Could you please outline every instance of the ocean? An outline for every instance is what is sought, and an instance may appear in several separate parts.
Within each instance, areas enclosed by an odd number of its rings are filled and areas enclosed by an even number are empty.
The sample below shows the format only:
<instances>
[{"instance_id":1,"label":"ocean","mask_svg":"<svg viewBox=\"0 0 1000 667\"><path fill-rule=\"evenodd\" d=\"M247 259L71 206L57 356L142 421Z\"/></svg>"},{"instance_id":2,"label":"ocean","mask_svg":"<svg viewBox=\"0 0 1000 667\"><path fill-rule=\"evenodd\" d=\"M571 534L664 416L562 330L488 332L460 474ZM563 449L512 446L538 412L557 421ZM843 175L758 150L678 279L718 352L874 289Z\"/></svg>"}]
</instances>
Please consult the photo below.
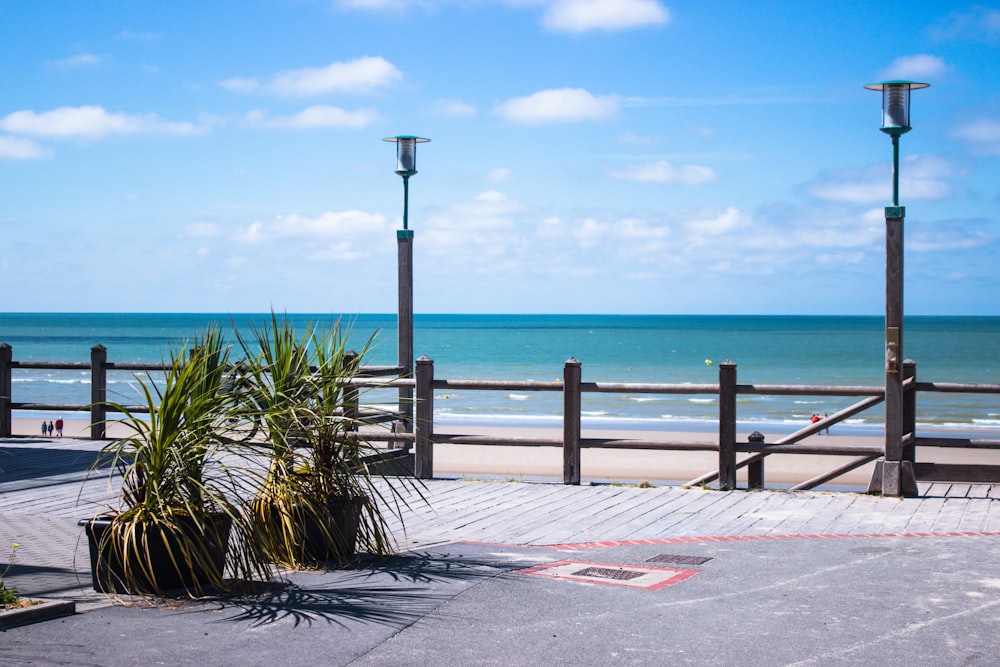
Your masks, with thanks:
<instances>
[{"instance_id":1,"label":"ocean","mask_svg":"<svg viewBox=\"0 0 1000 667\"><path fill-rule=\"evenodd\" d=\"M414 354L434 359L436 379L561 380L564 362L571 357L581 361L584 382L717 383L719 362L728 359L736 362L740 384L883 385L883 318L858 316L466 315L416 314ZM64 314L0 313L0 342L11 344L15 361L88 362L92 345L104 344L111 362L158 362L211 322L245 331L270 316L239 314ZM905 323L904 354L916 362L919 381L1000 384L1000 317L908 317ZM716 429L718 402L711 396L584 393L584 427L693 430ZM559 425L562 396L549 392L461 391L435 394L435 419L444 424L471 422L493 425ZM918 429L1000 432L1000 398L996 395L921 393L918 397ZM738 407L740 425L784 433L806 424L813 413L832 413L855 402L857 398L740 396ZM76 404L89 402L89 371L14 370L13 401ZM289 314L296 326L341 318L358 348L374 335L367 363L378 365L396 364L395 316L369 314L344 316ZM881 429L883 412L880 406L835 427L872 434ZM109 375L109 399L134 403L130 373L118 372ZM17 412L17 417L35 417L33 413ZM387 400L375 392L371 401Z\"/></svg>"}]
</instances>

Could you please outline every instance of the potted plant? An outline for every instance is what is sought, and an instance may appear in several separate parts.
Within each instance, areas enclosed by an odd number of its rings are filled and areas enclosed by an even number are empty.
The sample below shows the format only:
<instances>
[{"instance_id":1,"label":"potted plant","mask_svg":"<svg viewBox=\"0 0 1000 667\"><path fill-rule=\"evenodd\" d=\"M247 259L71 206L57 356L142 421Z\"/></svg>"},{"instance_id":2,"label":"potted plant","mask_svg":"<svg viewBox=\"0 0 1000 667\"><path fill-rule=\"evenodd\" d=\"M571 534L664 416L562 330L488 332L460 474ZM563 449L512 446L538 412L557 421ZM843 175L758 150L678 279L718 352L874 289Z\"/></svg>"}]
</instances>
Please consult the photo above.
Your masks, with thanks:
<instances>
[{"instance_id":1,"label":"potted plant","mask_svg":"<svg viewBox=\"0 0 1000 667\"><path fill-rule=\"evenodd\" d=\"M371 470L367 464L379 457L378 451L365 441L358 429L371 423L355 409L357 389L353 383L372 341L370 337L359 352L347 351L348 333L336 322L325 326L309 325L300 337L288 320L272 314L270 320L241 342L246 354L251 403L256 408L265 438L268 469L248 509L256 548L270 561L288 567L303 567L323 562L348 563L359 550L381 555L389 553L393 546L387 523L389 512L398 513L405 504L402 488L415 486L416 480L400 477L383 484L384 476Z\"/></svg>"},{"instance_id":2,"label":"potted plant","mask_svg":"<svg viewBox=\"0 0 1000 667\"><path fill-rule=\"evenodd\" d=\"M110 403L111 408L125 415L116 421L129 430L127 435L109 442L102 450L97 465L110 464L109 483L118 485L118 505L105 514L83 522L89 543L94 588L101 592L162 595L180 589L192 596L227 587L226 566L240 579L266 574L267 569L242 538L230 541L230 534L247 532L239 510L237 475L226 464L225 455L240 439L232 418L242 397L227 390L228 349L218 328L210 327L203 335L171 355L168 367L156 381L150 374L136 378L143 404L140 408Z\"/></svg>"}]
</instances>

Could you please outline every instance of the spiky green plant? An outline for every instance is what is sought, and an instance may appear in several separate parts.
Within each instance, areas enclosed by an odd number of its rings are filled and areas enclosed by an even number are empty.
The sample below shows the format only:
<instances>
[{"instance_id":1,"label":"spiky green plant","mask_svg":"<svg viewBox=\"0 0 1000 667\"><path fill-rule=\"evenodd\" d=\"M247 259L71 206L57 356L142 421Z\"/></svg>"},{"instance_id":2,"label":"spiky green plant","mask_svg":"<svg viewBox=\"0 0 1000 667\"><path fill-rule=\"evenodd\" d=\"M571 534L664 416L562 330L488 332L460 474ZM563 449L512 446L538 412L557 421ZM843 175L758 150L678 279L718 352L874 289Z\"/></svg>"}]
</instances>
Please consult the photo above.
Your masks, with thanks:
<instances>
[{"instance_id":1,"label":"spiky green plant","mask_svg":"<svg viewBox=\"0 0 1000 667\"><path fill-rule=\"evenodd\" d=\"M331 519L331 508L338 504L360 513L357 529L358 548L376 554L388 554L393 546L387 526L387 514L400 512L403 496L398 486L414 484L413 479L387 485L378 483L382 476L370 472L366 462L379 456L357 431L370 423L354 409L357 391L352 384L371 343L371 337L357 354L347 351L348 334L338 321L326 326L309 325L300 337L288 319L272 314L270 320L241 341L247 361L250 403L257 407L267 444L268 470L249 509L255 523L255 544L269 559L284 566L299 567L315 563L318 553L331 554L335 560L346 561L354 556L349 542L354 527L345 528ZM319 532L318 544L309 542L307 534Z\"/></svg>"},{"instance_id":2,"label":"spiky green plant","mask_svg":"<svg viewBox=\"0 0 1000 667\"><path fill-rule=\"evenodd\" d=\"M226 390L229 350L218 327L210 327L203 335L171 354L168 367L160 379L149 374L136 378L143 409L110 404L125 416L114 421L128 428L129 434L105 445L97 465L108 465L114 473L108 483L119 483L119 504L110 512L111 526L100 538L122 560L124 587L140 592L163 593L162 575L153 569L155 543L165 541L170 563L179 571L192 570L204 574L205 582L193 581L187 592L197 594L205 588L226 588L225 570L214 555L223 548L230 529L221 530L220 524L231 525L234 533L225 563L238 581L267 575L267 567L248 546L246 523L240 512L238 475L226 463L226 453L241 439L232 433L233 415L241 411L241 395Z\"/></svg>"}]
</instances>

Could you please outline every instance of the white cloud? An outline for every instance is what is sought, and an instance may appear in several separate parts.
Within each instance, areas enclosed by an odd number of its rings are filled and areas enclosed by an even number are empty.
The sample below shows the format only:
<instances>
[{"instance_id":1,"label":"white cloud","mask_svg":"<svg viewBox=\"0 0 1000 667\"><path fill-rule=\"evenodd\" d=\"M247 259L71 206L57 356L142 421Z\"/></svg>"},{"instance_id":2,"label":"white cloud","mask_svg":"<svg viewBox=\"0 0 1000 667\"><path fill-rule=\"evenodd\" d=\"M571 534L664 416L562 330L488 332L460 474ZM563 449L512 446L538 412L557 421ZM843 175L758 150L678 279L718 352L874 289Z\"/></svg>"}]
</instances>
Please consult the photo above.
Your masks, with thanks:
<instances>
[{"instance_id":1,"label":"white cloud","mask_svg":"<svg viewBox=\"0 0 1000 667\"><path fill-rule=\"evenodd\" d=\"M478 263L484 255L509 256L508 247L515 241L517 225L524 213L522 205L498 190L487 190L470 199L459 201L430 215L421 224L421 246L426 252L438 256L448 256L450 261L457 261L455 253L464 254Z\"/></svg>"},{"instance_id":2,"label":"white cloud","mask_svg":"<svg viewBox=\"0 0 1000 667\"><path fill-rule=\"evenodd\" d=\"M439 115L451 117L473 117L477 115L478 111L476 106L460 100L439 100L433 104L433 110Z\"/></svg>"},{"instance_id":3,"label":"white cloud","mask_svg":"<svg viewBox=\"0 0 1000 667\"><path fill-rule=\"evenodd\" d=\"M381 10L400 10L405 9L414 4L416 4L416 0L336 0L337 6L348 9Z\"/></svg>"},{"instance_id":4,"label":"white cloud","mask_svg":"<svg viewBox=\"0 0 1000 667\"><path fill-rule=\"evenodd\" d=\"M197 222L186 225L185 230L185 235L193 237L214 237L220 235L220 229L215 223L205 222Z\"/></svg>"},{"instance_id":5,"label":"white cloud","mask_svg":"<svg viewBox=\"0 0 1000 667\"><path fill-rule=\"evenodd\" d=\"M1000 10L992 9L976 5L966 12L955 12L951 14L940 24L931 29L931 35L939 39L966 39L989 42L1000 40Z\"/></svg>"},{"instance_id":6,"label":"white cloud","mask_svg":"<svg viewBox=\"0 0 1000 667\"><path fill-rule=\"evenodd\" d=\"M222 81L218 84L225 89L237 93L253 93L260 89L260 84L258 80L254 78L234 77Z\"/></svg>"},{"instance_id":7,"label":"white cloud","mask_svg":"<svg viewBox=\"0 0 1000 667\"><path fill-rule=\"evenodd\" d=\"M15 134L61 139L95 139L118 134L124 135L145 133L158 134L191 135L205 130L191 123L165 121L154 114L136 115L121 113L110 113L98 105L77 107L63 107L40 113L28 110L14 112L0 120L0 130Z\"/></svg>"},{"instance_id":8,"label":"white cloud","mask_svg":"<svg viewBox=\"0 0 1000 667\"><path fill-rule=\"evenodd\" d=\"M817 179L806 185L806 189L811 195L824 200L864 204L889 201L891 197L892 180L890 165L879 163L860 169L846 169L823 172ZM945 198L953 194L953 188L944 180L956 175L956 170L947 160L927 155L916 155L905 157L900 167L900 194L902 199L923 199L932 200Z\"/></svg>"},{"instance_id":9,"label":"white cloud","mask_svg":"<svg viewBox=\"0 0 1000 667\"><path fill-rule=\"evenodd\" d=\"M248 113L245 117L245 122L253 126L268 128L295 129L334 128L359 128L366 127L378 119L378 114L374 109L365 108L354 111L348 111L337 107L322 105L315 105L307 108L292 116L271 117L265 111L259 110Z\"/></svg>"},{"instance_id":10,"label":"white cloud","mask_svg":"<svg viewBox=\"0 0 1000 667\"><path fill-rule=\"evenodd\" d=\"M620 104L617 96L596 96L583 89L563 88L539 91L529 96L511 99L498 105L495 110L496 114L509 121L528 124L554 122L567 122L600 121L612 118L618 113Z\"/></svg>"},{"instance_id":11,"label":"white cloud","mask_svg":"<svg viewBox=\"0 0 1000 667\"><path fill-rule=\"evenodd\" d=\"M886 70L881 73L884 79L921 80L942 75L947 72L949 68L941 58L927 54L916 54L918 55L903 56L895 59Z\"/></svg>"},{"instance_id":12,"label":"white cloud","mask_svg":"<svg viewBox=\"0 0 1000 667\"><path fill-rule=\"evenodd\" d=\"M996 155L1000 155L1000 120L986 119L978 119L961 125L953 130L951 134L955 137L967 142L974 152Z\"/></svg>"},{"instance_id":13,"label":"white cloud","mask_svg":"<svg viewBox=\"0 0 1000 667\"><path fill-rule=\"evenodd\" d=\"M493 168L487 175L486 178L487 181L496 183L508 181L510 175L510 169L503 167Z\"/></svg>"},{"instance_id":14,"label":"white cloud","mask_svg":"<svg viewBox=\"0 0 1000 667\"><path fill-rule=\"evenodd\" d=\"M548 6L542 20L543 25L552 30L577 33L593 30L618 30L665 24L671 19L670 11L657 0L556 0Z\"/></svg>"},{"instance_id":15,"label":"white cloud","mask_svg":"<svg viewBox=\"0 0 1000 667\"><path fill-rule=\"evenodd\" d=\"M675 166L665 161L656 162L632 166L611 172L611 176L617 179L648 183L679 183L685 185L697 185L715 181L717 176L714 170L709 167L693 165L687 165Z\"/></svg>"},{"instance_id":16,"label":"white cloud","mask_svg":"<svg viewBox=\"0 0 1000 667\"><path fill-rule=\"evenodd\" d=\"M390 225L384 216L355 210L338 212L328 212L314 218L305 217L295 214L277 217L269 221L255 221L234 235L235 240L246 243L273 242L280 239L298 239L313 240L335 238L334 243L349 243L360 242L361 248L366 245L366 239L380 235L385 237Z\"/></svg>"},{"instance_id":17,"label":"white cloud","mask_svg":"<svg viewBox=\"0 0 1000 667\"><path fill-rule=\"evenodd\" d=\"M685 222L684 227L689 231L697 236L707 236L718 237L741 229L749 225L750 216L734 207L730 207L717 214L706 217L696 217Z\"/></svg>"},{"instance_id":18,"label":"white cloud","mask_svg":"<svg viewBox=\"0 0 1000 667\"><path fill-rule=\"evenodd\" d=\"M232 92L243 93L263 92L286 96L310 96L334 93L345 93L366 94L390 85L402 79L403 75L393 64L383 58L367 56L348 61L336 61L322 67L297 69L277 72L268 83L261 84L256 78L234 77L221 81L218 85Z\"/></svg>"},{"instance_id":19,"label":"white cloud","mask_svg":"<svg viewBox=\"0 0 1000 667\"><path fill-rule=\"evenodd\" d=\"M52 156L52 152L50 149L39 145L33 141L24 138L5 136L0 136L0 158L14 160L27 160L46 159Z\"/></svg>"},{"instance_id":20,"label":"white cloud","mask_svg":"<svg viewBox=\"0 0 1000 667\"><path fill-rule=\"evenodd\" d=\"M80 67L89 67L99 65L102 61L102 57L89 53L84 53L54 62L53 64L59 67L73 68Z\"/></svg>"}]
</instances>

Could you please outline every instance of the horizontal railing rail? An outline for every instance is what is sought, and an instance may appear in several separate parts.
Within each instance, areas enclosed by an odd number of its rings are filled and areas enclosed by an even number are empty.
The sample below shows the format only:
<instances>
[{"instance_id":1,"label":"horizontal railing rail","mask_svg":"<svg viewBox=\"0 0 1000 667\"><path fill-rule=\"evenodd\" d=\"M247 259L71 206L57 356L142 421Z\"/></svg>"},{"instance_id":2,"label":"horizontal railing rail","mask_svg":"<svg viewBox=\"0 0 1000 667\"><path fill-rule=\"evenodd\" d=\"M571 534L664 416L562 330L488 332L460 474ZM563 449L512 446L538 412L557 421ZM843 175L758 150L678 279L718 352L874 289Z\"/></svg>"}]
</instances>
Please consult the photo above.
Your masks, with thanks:
<instances>
[{"instance_id":1,"label":"horizontal railing rail","mask_svg":"<svg viewBox=\"0 0 1000 667\"><path fill-rule=\"evenodd\" d=\"M590 448L617 450L699 451L718 452L719 467L687 482L691 486L719 480L719 488L736 488L736 470L746 468L749 488L764 486L764 459L773 453L851 457L849 461L792 488L813 488L885 455L885 447L841 441L821 443L803 440L884 402L884 386L838 385L737 384L735 363L727 361L720 365L718 384L585 382L580 379L580 363L573 359L566 362L561 381L436 379L433 360L420 358L413 378L398 377L402 366L363 366L351 383L355 388L412 388L415 416L401 404L395 409L359 405L349 408L374 426L363 432L367 439L413 446L415 475L422 478L433 478L433 447L442 444L563 448L563 483L580 484L580 450ZM0 436L10 436L14 410L77 412L91 412L91 438L105 439L104 425L111 407L106 403L108 373L119 371L157 371L167 368L166 364L108 362L104 346L94 346L90 362L13 361L10 345L0 343ZM653 438L586 437L581 428L581 395L588 393L614 394L711 395L719 398L718 436L707 434L704 440ZM560 393L563 397L562 437L436 433L433 408L435 392L503 391ZM1000 384L916 381L913 362L907 362L910 373L903 385L911 405L904 427L904 447L918 479L939 480L952 477L977 481L995 476L1000 482L1000 466L954 465L915 461L915 447L1000 449L1000 439L917 435L915 397L920 392L1000 394ZM799 430L768 443L757 432L745 442L736 442L736 397L740 395L854 397L859 401ZM18 369L91 370L91 403L50 404L12 400L12 372ZM126 406L131 412L145 412L146 406Z\"/></svg>"}]
</instances>

